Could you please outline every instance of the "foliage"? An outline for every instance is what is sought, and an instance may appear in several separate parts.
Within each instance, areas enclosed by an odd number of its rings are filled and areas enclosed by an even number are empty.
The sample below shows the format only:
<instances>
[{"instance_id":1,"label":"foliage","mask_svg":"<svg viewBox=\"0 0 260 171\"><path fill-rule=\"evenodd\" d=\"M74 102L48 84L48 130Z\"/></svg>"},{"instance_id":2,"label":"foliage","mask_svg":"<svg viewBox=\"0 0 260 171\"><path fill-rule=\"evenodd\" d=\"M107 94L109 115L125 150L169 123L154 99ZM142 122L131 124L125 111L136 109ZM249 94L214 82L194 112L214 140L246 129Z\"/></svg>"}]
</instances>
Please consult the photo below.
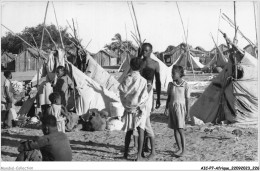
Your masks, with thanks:
<instances>
[{"instance_id":1,"label":"foliage","mask_svg":"<svg viewBox=\"0 0 260 171\"><path fill-rule=\"evenodd\" d=\"M14 54L17 54L23 50L30 47L26 44L16 36L15 36L9 32L3 37L1 37L1 49L2 53L5 52L10 52ZM36 46L35 43L36 42L38 48L40 48L43 26L44 25L40 24L35 27L26 27L22 32L17 34L21 37L32 46ZM53 25L47 25L46 27L55 43L61 46L61 42L59 32L55 25L51 24ZM47 49L51 49L55 47L48 34L45 29L44 34L44 36L42 48L45 52ZM67 32L67 28L61 28L61 33L63 40L64 46L69 45L72 43L65 37L69 37L69 35Z\"/></svg>"},{"instance_id":2,"label":"foliage","mask_svg":"<svg viewBox=\"0 0 260 171\"><path fill-rule=\"evenodd\" d=\"M105 45L105 49L106 48L110 50L119 54L119 55L125 52L131 52L131 50L137 50L137 47L131 42L133 41L126 41L128 40L123 41L120 34L118 33L116 34L115 35L113 39L112 37L112 42L109 44Z\"/></svg>"}]
</instances>

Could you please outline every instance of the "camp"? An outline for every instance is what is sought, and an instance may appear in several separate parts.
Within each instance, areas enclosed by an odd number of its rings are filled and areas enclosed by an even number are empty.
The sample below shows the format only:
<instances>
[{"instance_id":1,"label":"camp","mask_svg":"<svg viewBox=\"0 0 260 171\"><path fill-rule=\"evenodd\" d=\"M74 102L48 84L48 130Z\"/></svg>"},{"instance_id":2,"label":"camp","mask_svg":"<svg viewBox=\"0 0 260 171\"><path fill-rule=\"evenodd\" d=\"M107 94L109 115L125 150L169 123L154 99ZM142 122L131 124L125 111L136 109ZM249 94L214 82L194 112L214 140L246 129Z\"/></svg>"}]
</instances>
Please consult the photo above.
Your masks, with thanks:
<instances>
[{"instance_id":1,"label":"camp","mask_svg":"<svg viewBox=\"0 0 260 171\"><path fill-rule=\"evenodd\" d=\"M168 165L163 163L183 161L174 170L200 169L209 170L209 167L199 166L206 161L218 161L225 169L258 170L258 119L259 107L258 74L259 70L258 51L258 16L260 2L177 2L173 1L155 2L137 2L133 1L103 2L50 2L10 2L6 1L2 7L1 68L1 165L6 166L32 163L34 169L68 169L71 164L73 168L97 169L85 161L103 161L97 167L103 168L103 162L111 161L115 163L110 169L123 170L129 167L132 162L144 162L146 170L173 169L172 164ZM40 166L30 161L49 161ZM191 166L185 162L200 161ZM83 161L74 165L74 161ZM127 162L121 166L120 161ZM158 162L154 166L151 162ZM211 162L213 168L216 163ZM57 163L62 160L64 164Z\"/></svg>"}]
</instances>

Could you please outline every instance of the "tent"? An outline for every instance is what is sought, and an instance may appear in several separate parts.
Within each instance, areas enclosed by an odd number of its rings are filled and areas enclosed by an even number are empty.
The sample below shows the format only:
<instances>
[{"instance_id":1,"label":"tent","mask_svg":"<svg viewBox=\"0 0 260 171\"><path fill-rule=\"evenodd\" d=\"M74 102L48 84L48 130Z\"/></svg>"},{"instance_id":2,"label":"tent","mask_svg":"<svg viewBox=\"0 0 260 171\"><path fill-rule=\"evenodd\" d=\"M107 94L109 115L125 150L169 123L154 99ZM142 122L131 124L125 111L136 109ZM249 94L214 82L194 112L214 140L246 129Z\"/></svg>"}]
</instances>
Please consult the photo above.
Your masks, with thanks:
<instances>
[{"instance_id":1,"label":"tent","mask_svg":"<svg viewBox=\"0 0 260 171\"><path fill-rule=\"evenodd\" d=\"M179 65L185 67L185 66L195 69L201 69L205 66L204 65L200 63L199 58L196 58L190 51L190 55L188 56L187 57L187 53L182 53L179 57L174 63L173 65Z\"/></svg>"},{"instance_id":2,"label":"tent","mask_svg":"<svg viewBox=\"0 0 260 171\"><path fill-rule=\"evenodd\" d=\"M227 63L221 73L217 77L213 79L211 84L206 88L204 92L192 106L190 110L190 114L200 119L205 123L210 122L217 123L221 121L226 120L232 123L247 124L257 124L258 116L258 91L257 86L258 82L257 71L257 59L246 52L240 56L236 56L238 63L238 75L237 80L234 80L234 68L231 60Z\"/></svg>"},{"instance_id":3,"label":"tent","mask_svg":"<svg viewBox=\"0 0 260 171\"><path fill-rule=\"evenodd\" d=\"M15 69L15 63L16 55L11 53L5 52L1 55L1 63L2 69L4 69L14 71Z\"/></svg>"},{"instance_id":4,"label":"tent","mask_svg":"<svg viewBox=\"0 0 260 171\"><path fill-rule=\"evenodd\" d=\"M220 67L222 68L226 65L228 61L227 59L223 54L219 47L216 46L216 51L215 55L210 62L209 62L205 65L204 69L212 67L214 65L216 65L216 67Z\"/></svg>"},{"instance_id":5,"label":"tent","mask_svg":"<svg viewBox=\"0 0 260 171\"><path fill-rule=\"evenodd\" d=\"M67 68L69 72L69 76L74 80L75 86L75 96L71 95L71 100L70 98L68 106L75 107L76 109L77 115L82 115L86 114L88 110L94 108L100 110L105 110L109 111L111 103L117 103L121 104L119 96L114 92L112 90L108 90L106 87L108 84L111 88L111 83L107 82L107 83L102 82L106 85L101 85L88 76L73 65L69 61L65 62L64 54L65 54L62 49L58 50L60 62L64 64ZM93 66L94 71L92 76L98 76L99 78L95 77L95 79L100 81L109 80L108 78L104 77L106 75L94 75L101 72L105 73L105 71L100 71L98 67L102 68L94 60L89 54L87 60L93 59L94 63L89 62L88 66L95 64L97 64ZM49 59L53 59L52 53L50 53L48 60L45 65L43 65L40 71L40 77L43 77L45 70L54 70L53 65L53 62ZM24 114L28 111L24 110L27 106L23 106L21 109L22 112L18 112L21 114ZM45 91L40 91L39 94L40 98L41 96L45 97ZM42 87L46 86L46 82L41 83L39 90L42 90ZM38 79L36 75L31 82L34 82ZM52 74L51 71L47 73ZM90 68L88 71L92 71Z\"/></svg>"},{"instance_id":6,"label":"tent","mask_svg":"<svg viewBox=\"0 0 260 171\"><path fill-rule=\"evenodd\" d=\"M97 62L100 66L114 66L118 64L118 55L111 51L104 50L100 50L99 52L93 55L93 57Z\"/></svg>"},{"instance_id":7,"label":"tent","mask_svg":"<svg viewBox=\"0 0 260 171\"><path fill-rule=\"evenodd\" d=\"M111 91L117 94L118 92L117 87L118 89L119 83L112 75L111 75L104 69L91 57L89 53L87 53L86 59L87 63L87 67L85 73L88 76L102 86L110 91ZM36 83L37 79L37 74L36 74L31 81L33 85ZM59 51L59 55L62 55L58 58L64 58L63 55L65 55L65 53L63 53L61 49L57 51ZM41 78L43 73L45 73L44 68L43 66L40 70L40 78ZM53 55L54 54L50 53L48 59L52 57ZM45 62L48 63L48 62L49 61ZM44 66L46 65L45 63Z\"/></svg>"}]
</instances>

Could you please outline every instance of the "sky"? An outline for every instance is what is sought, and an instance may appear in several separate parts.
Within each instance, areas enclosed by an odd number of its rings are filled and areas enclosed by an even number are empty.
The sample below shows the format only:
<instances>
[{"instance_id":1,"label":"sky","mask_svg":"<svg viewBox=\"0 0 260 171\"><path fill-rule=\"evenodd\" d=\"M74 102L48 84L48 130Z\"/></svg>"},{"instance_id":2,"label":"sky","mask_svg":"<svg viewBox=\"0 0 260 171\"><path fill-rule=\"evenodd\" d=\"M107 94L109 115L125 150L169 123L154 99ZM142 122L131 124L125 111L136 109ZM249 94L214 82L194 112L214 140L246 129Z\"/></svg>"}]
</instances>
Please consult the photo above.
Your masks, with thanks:
<instances>
[{"instance_id":1,"label":"sky","mask_svg":"<svg viewBox=\"0 0 260 171\"><path fill-rule=\"evenodd\" d=\"M68 26L67 20L72 24L72 18L77 21L79 36L83 41L83 46L86 46L91 39L91 42L88 47L89 52L95 53L104 48L105 45L111 42L112 37L117 33L121 34L123 40L130 40L134 42L130 32L134 32L133 24L127 2L89 2L85 1L79 2L75 2L71 1L63 2L54 1L54 4L59 24L62 28ZM218 44L225 43L222 35L217 33L218 27L227 34L230 39L233 40L235 30L224 20L219 18L220 10L234 21L234 10L232 1L218 2L207 2L178 2L178 4L186 32L188 32L188 43L194 47L200 46L207 50L211 50L214 46L213 40L210 35L211 33ZM134 6L142 39L146 39L146 42L150 42L153 46L154 51L162 52L170 45L176 46L185 41L184 37L184 33L177 7L175 2L167 1L157 2L141 2L133 1ZM1 21L4 25L16 33L20 32L26 27L31 27L43 23L47 2L2 2ZM240 30L254 43L256 42L256 34L253 2L236 2L236 20ZM50 3L48 9L46 24L56 24L52 3ZM238 44L242 49L249 43L238 34ZM5 35L7 31L3 26L1 29L1 36Z\"/></svg>"}]
</instances>

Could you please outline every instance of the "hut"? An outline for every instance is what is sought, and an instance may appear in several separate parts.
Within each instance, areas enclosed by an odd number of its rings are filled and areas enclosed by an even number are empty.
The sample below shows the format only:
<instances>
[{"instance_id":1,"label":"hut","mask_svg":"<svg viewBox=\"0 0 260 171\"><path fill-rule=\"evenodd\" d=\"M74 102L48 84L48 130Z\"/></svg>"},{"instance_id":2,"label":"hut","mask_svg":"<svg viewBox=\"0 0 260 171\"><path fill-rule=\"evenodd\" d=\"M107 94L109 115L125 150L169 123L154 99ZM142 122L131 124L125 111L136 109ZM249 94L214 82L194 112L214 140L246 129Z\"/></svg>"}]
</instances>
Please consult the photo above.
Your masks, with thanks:
<instances>
[{"instance_id":1,"label":"hut","mask_svg":"<svg viewBox=\"0 0 260 171\"><path fill-rule=\"evenodd\" d=\"M111 51L105 50L100 50L100 51L92 56L97 63L101 66L113 66L118 65L118 55L115 53Z\"/></svg>"},{"instance_id":2,"label":"hut","mask_svg":"<svg viewBox=\"0 0 260 171\"><path fill-rule=\"evenodd\" d=\"M15 61L15 71L18 72L34 71L37 70L37 59L39 55L39 52L31 48L27 48L26 50L20 53L17 57ZM42 51L41 54L44 56L40 57L39 63L39 67L41 67L42 66L44 61L43 57L47 58L47 54Z\"/></svg>"},{"instance_id":3,"label":"hut","mask_svg":"<svg viewBox=\"0 0 260 171\"><path fill-rule=\"evenodd\" d=\"M14 71L15 69L15 64L16 54L8 53L9 52L4 52L1 56L1 70L7 70Z\"/></svg>"}]
</instances>

